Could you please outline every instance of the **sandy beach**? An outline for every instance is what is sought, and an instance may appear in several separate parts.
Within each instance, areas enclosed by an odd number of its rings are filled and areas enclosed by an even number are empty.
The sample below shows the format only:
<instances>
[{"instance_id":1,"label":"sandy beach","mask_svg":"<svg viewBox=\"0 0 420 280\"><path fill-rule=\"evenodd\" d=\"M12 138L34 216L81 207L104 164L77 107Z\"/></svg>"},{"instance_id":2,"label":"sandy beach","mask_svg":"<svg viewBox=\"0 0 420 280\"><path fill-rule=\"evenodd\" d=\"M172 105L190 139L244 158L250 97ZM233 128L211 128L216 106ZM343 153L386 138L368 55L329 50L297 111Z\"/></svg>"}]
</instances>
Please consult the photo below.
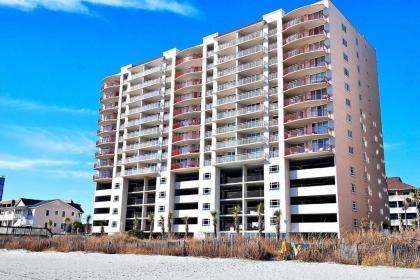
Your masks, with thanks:
<instances>
[{"instance_id":1,"label":"sandy beach","mask_svg":"<svg viewBox=\"0 0 420 280\"><path fill-rule=\"evenodd\" d=\"M352 279L420 279L420 271L413 269L405 269L386 267L366 267L324 263L303 263L292 261L253 261L233 259L214 259L191 257L154 256L130 255L110 255L94 253L84 253L80 252L70 253L45 252L39 253L20 251L4 251L0 252L1 265L0 270L0 279L12 279L16 280L31 279L37 280L68 279L96 279L100 280L115 279L168 279L172 280L191 279L240 279L244 280L267 279Z\"/></svg>"}]
</instances>

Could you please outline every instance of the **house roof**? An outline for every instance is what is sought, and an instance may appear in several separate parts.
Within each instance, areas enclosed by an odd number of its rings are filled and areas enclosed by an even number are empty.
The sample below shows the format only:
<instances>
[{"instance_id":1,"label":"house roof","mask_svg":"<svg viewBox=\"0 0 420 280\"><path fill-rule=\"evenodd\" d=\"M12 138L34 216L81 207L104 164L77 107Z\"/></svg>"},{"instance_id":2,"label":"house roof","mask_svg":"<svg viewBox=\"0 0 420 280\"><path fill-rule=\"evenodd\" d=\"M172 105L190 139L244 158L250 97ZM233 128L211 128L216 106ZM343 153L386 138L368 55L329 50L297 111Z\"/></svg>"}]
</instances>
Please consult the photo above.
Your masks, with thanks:
<instances>
[{"instance_id":1,"label":"house roof","mask_svg":"<svg viewBox=\"0 0 420 280\"><path fill-rule=\"evenodd\" d=\"M32 199L22 198L18 198L20 199L12 200L14 202L12 206L13 207L17 206L21 201L25 206L33 208L49 203L55 201L60 201L69 205L82 213L84 213L83 209L82 209L80 204L76 203L75 202L71 200L67 201L63 201L59 199L44 200Z\"/></svg>"},{"instance_id":2,"label":"house roof","mask_svg":"<svg viewBox=\"0 0 420 280\"><path fill-rule=\"evenodd\" d=\"M416 189L414 186L407 184L402 181L400 177L387 177L387 184L388 190L411 190Z\"/></svg>"},{"instance_id":3,"label":"house roof","mask_svg":"<svg viewBox=\"0 0 420 280\"><path fill-rule=\"evenodd\" d=\"M43 201L41 200L33 199L21 198L17 200L16 199L16 204L18 204L21 200L25 206L32 206L40 203L41 202Z\"/></svg>"}]
</instances>

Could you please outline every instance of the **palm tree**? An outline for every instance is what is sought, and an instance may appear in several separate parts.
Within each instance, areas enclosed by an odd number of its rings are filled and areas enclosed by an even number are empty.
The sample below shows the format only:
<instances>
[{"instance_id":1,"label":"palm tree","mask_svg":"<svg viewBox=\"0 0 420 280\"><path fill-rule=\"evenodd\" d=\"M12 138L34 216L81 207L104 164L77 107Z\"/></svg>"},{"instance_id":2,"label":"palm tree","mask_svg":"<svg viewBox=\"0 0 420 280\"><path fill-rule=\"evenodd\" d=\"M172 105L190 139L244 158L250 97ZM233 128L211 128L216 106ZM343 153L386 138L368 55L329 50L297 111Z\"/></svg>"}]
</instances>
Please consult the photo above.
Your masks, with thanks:
<instances>
[{"instance_id":1,"label":"palm tree","mask_svg":"<svg viewBox=\"0 0 420 280\"><path fill-rule=\"evenodd\" d=\"M53 222L51 219L49 220L48 221L48 229L51 231L52 230Z\"/></svg>"},{"instance_id":2,"label":"palm tree","mask_svg":"<svg viewBox=\"0 0 420 280\"><path fill-rule=\"evenodd\" d=\"M257 205L258 223L258 228L259 234L262 238L264 236L263 232L264 228L264 222L263 218L264 210L264 204L265 203L261 202Z\"/></svg>"},{"instance_id":3,"label":"palm tree","mask_svg":"<svg viewBox=\"0 0 420 280\"><path fill-rule=\"evenodd\" d=\"M214 237L217 238L217 213L218 215L217 210L213 210L209 213L211 213L213 223L214 233Z\"/></svg>"},{"instance_id":4,"label":"palm tree","mask_svg":"<svg viewBox=\"0 0 420 280\"><path fill-rule=\"evenodd\" d=\"M407 229L408 225L407 216L407 209L411 206L412 202L412 199L410 197L406 197L403 202L403 208L405 215L405 224L404 229Z\"/></svg>"},{"instance_id":5,"label":"palm tree","mask_svg":"<svg viewBox=\"0 0 420 280\"><path fill-rule=\"evenodd\" d=\"M163 240L165 231L164 219L163 215L161 215L159 221L159 225L161 228L161 237Z\"/></svg>"},{"instance_id":6,"label":"palm tree","mask_svg":"<svg viewBox=\"0 0 420 280\"><path fill-rule=\"evenodd\" d=\"M149 239L152 240L153 236L154 224L154 220L155 216L153 212L151 212L151 214L150 212L148 216L148 220L150 223L150 232Z\"/></svg>"},{"instance_id":7,"label":"palm tree","mask_svg":"<svg viewBox=\"0 0 420 280\"><path fill-rule=\"evenodd\" d=\"M416 219L417 228L420 228L420 213L418 213L419 209L420 199L420 189L415 189L411 194L411 198L415 203L415 205L417 213L417 221Z\"/></svg>"},{"instance_id":8,"label":"palm tree","mask_svg":"<svg viewBox=\"0 0 420 280\"><path fill-rule=\"evenodd\" d=\"M241 213L241 209L239 205L235 205L237 206L234 206L232 210L232 214L234 215L234 226L237 234L239 235L240 228L239 230L240 223L239 220L239 216Z\"/></svg>"},{"instance_id":9,"label":"palm tree","mask_svg":"<svg viewBox=\"0 0 420 280\"><path fill-rule=\"evenodd\" d=\"M89 213L86 218L86 227L85 231L87 235L89 232L89 226L91 218L91 216Z\"/></svg>"},{"instance_id":10,"label":"palm tree","mask_svg":"<svg viewBox=\"0 0 420 280\"><path fill-rule=\"evenodd\" d=\"M189 217L187 216L186 215L183 219L183 221L185 225L185 238L189 237L188 236L189 230Z\"/></svg>"},{"instance_id":11,"label":"palm tree","mask_svg":"<svg viewBox=\"0 0 420 280\"><path fill-rule=\"evenodd\" d=\"M276 235L278 241L280 238L280 230L281 220L281 216L282 214L280 209L279 209L274 212L274 219L276 227Z\"/></svg>"},{"instance_id":12,"label":"palm tree","mask_svg":"<svg viewBox=\"0 0 420 280\"><path fill-rule=\"evenodd\" d=\"M79 229L80 229L82 225L79 221L75 220L72 223L72 230L77 234L79 233Z\"/></svg>"},{"instance_id":13,"label":"palm tree","mask_svg":"<svg viewBox=\"0 0 420 280\"><path fill-rule=\"evenodd\" d=\"M168 214L167 222L168 230L168 238L171 238L172 236L172 232L173 216L173 212L169 211Z\"/></svg>"},{"instance_id":14,"label":"palm tree","mask_svg":"<svg viewBox=\"0 0 420 280\"><path fill-rule=\"evenodd\" d=\"M64 232L67 233L67 224L69 223L70 219L67 217L66 216L63 220L64 226Z\"/></svg>"},{"instance_id":15,"label":"palm tree","mask_svg":"<svg viewBox=\"0 0 420 280\"><path fill-rule=\"evenodd\" d=\"M137 232L140 231L140 221L138 217L139 217L139 213L136 212L134 218L134 225L133 229Z\"/></svg>"}]
</instances>

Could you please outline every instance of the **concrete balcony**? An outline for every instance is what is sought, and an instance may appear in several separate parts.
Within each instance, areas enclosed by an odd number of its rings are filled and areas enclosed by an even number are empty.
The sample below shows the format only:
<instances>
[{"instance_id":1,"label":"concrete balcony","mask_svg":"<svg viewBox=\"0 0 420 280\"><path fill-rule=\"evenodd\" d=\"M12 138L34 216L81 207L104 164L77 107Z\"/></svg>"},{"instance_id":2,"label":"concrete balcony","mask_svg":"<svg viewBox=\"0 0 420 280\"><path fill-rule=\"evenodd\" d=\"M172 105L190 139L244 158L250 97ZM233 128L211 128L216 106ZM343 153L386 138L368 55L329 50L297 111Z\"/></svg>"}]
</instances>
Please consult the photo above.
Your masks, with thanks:
<instances>
[{"instance_id":1,"label":"concrete balcony","mask_svg":"<svg viewBox=\"0 0 420 280\"><path fill-rule=\"evenodd\" d=\"M216 165L222 165L239 163L242 164L245 162L251 163L255 162L259 162L264 161L265 157L264 153L244 153L246 154L226 155L222 156L218 156L216 159Z\"/></svg>"},{"instance_id":2,"label":"concrete balcony","mask_svg":"<svg viewBox=\"0 0 420 280\"><path fill-rule=\"evenodd\" d=\"M140 78L153 74L158 74L160 73L157 73L161 71L161 67L160 65L158 66L152 67L144 70L137 73L135 73L131 74L130 81L133 81Z\"/></svg>"},{"instance_id":3,"label":"concrete balcony","mask_svg":"<svg viewBox=\"0 0 420 280\"><path fill-rule=\"evenodd\" d=\"M324 41L321 41L305 45L302 47L294 49L292 49L288 51L283 54L283 59L284 63L288 65L292 65L298 63L298 62L307 60L322 56L326 54L327 50L327 49L324 44Z\"/></svg>"},{"instance_id":4,"label":"concrete balcony","mask_svg":"<svg viewBox=\"0 0 420 280\"><path fill-rule=\"evenodd\" d=\"M199 127L201 123L200 119L196 118L198 119L186 119L179 121L175 121L173 124L173 131L180 132L188 131L193 130L199 130Z\"/></svg>"},{"instance_id":5,"label":"concrete balcony","mask_svg":"<svg viewBox=\"0 0 420 280\"><path fill-rule=\"evenodd\" d=\"M102 147L107 146L115 145L115 137L107 137L102 139L101 139L96 142L96 146L98 147Z\"/></svg>"},{"instance_id":6,"label":"concrete balcony","mask_svg":"<svg viewBox=\"0 0 420 280\"><path fill-rule=\"evenodd\" d=\"M291 126L294 127L298 127L310 124L316 122L328 121L328 120L332 119L332 115L329 111L325 110L309 111L303 111L289 114L285 115L284 120L285 125Z\"/></svg>"},{"instance_id":7,"label":"concrete balcony","mask_svg":"<svg viewBox=\"0 0 420 280\"><path fill-rule=\"evenodd\" d=\"M291 65L291 66L286 67L283 71L283 78L287 80L294 80L305 76L312 75L322 72L326 71L329 65L325 62L324 57L320 57L312 60L308 60L301 63Z\"/></svg>"},{"instance_id":8,"label":"concrete balcony","mask_svg":"<svg viewBox=\"0 0 420 280\"><path fill-rule=\"evenodd\" d=\"M292 19L284 23L282 27L283 29L283 34L290 34L295 32L301 29L307 29L322 25L322 24L326 23L327 19L323 14L323 10L321 10L314 13L302 15L298 17Z\"/></svg>"},{"instance_id":9,"label":"concrete balcony","mask_svg":"<svg viewBox=\"0 0 420 280\"><path fill-rule=\"evenodd\" d=\"M290 208L291 214L321 214L336 213L338 212L338 208L337 203L324 203L320 204L311 204L291 205Z\"/></svg>"},{"instance_id":10,"label":"concrete balcony","mask_svg":"<svg viewBox=\"0 0 420 280\"><path fill-rule=\"evenodd\" d=\"M183 105L188 105L192 103L200 102L201 96L201 92L194 92L190 93L181 95L176 95L174 99L174 105L180 106Z\"/></svg>"},{"instance_id":11,"label":"concrete balcony","mask_svg":"<svg viewBox=\"0 0 420 280\"><path fill-rule=\"evenodd\" d=\"M300 93L304 93L310 91L318 90L319 89L324 88L328 85L329 81L327 77L327 72L320 72L320 73L303 77L289 82L284 83L283 90L285 95L286 94L293 94L295 95Z\"/></svg>"},{"instance_id":12,"label":"concrete balcony","mask_svg":"<svg viewBox=\"0 0 420 280\"><path fill-rule=\"evenodd\" d=\"M140 168L126 169L122 174L122 176L126 177L130 176L135 177L142 177L154 175L157 173L157 167L155 166L153 167L146 167Z\"/></svg>"},{"instance_id":13,"label":"concrete balcony","mask_svg":"<svg viewBox=\"0 0 420 280\"><path fill-rule=\"evenodd\" d=\"M171 170L181 170L188 171L193 170L199 168L199 160L197 159L195 160L187 160L179 162L172 163L171 166Z\"/></svg>"},{"instance_id":14,"label":"concrete balcony","mask_svg":"<svg viewBox=\"0 0 420 280\"><path fill-rule=\"evenodd\" d=\"M314 93L309 92L304 94L285 99L284 102L284 108L287 110L302 110L308 107L322 106L332 101L332 100L331 96L327 94L315 93Z\"/></svg>"},{"instance_id":15,"label":"concrete balcony","mask_svg":"<svg viewBox=\"0 0 420 280\"><path fill-rule=\"evenodd\" d=\"M322 138L326 138L332 136L332 129L328 127L316 127L308 126L303 128L293 129L285 131L285 135L284 137L286 142L289 143L296 143L304 141L308 141L317 139Z\"/></svg>"},{"instance_id":16,"label":"concrete balcony","mask_svg":"<svg viewBox=\"0 0 420 280\"><path fill-rule=\"evenodd\" d=\"M112 181L112 174L96 174L98 175L94 175L93 178L94 181L97 182L101 183L110 182Z\"/></svg>"},{"instance_id":17,"label":"concrete balcony","mask_svg":"<svg viewBox=\"0 0 420 280\"><path fill-rule=\"evenodd\" d=\"M290 188L290 195L291 197L302 196L312 196L325 195L329 195L336 194L337 190L336 185L325 185L323 186L312 186L304 187Z\"/></svg>"},{"instance_id":18,"label":"concrete balcony","mask_svg":"<svg viewBox=\"0 0 420 280\"><path fill-rule=\"evenodd\" d=\"M327 34L324 30L324 25L321 25L314 28L308 29L303 30L290 35L283 39L283 46L284 50L288 50L297 48L305 45L314 43L318 42L327 38Z\"/></svg>"},{"instance_id":19,"label":"concrete balcony","mask_svg":"<svg viewBox=\"0 0 420 280\"><path fill-rule=\"evenodd\" d=\"M324 223L291 223L291 231L294 232L301 233L299 232L316 233L338 233L339 231L339 224L336 222L326 222Z\"/></svg>"},{"instance_id":20,"label":"concrete balcony","mask_svg":"<svg viewBox=\"0 0 420 280\"><path fill-rule=\"evenodd\" d=\"M114 164L112 160L102 160L99 162L94 164L94 169L99 170L112 169Z\"/></svg>"},{"instance_id":21,"label":"concrete balcony","mask_svg":"<svg viewBox=\"0 0 420 280\"><path fill-rule=\"evenodd\" d=\"M191 67L181 70L176 71L175 78L176 79L181 79L191 75L196 76L198 75L201 76L202 68L201 66L197 66L195 67Z\"/></svg>"},{"instance_id":22,"label":"concrete balcony","mask_svg":"<svg viewBox=\"0 0 420 280\"><path fill-rule=\"evenodd\" d=\"M104 93L102 97L100 98L100 102L103 103L113 102L118 101L119 95L119 93L118 92L114 92L112 93Z\"/></svg>"},{"instance_id":23,"label":"concrete balcony","mask_svg":"<svg viewBox=\"0 0 420 280\"><path fill-rule=\"evenodd\" d=\"M143 100L154 101L158 101L160 98L160 90L158 89L159 90L155 90L141 94L141 95L130 97L129 102L128 100L127 104L133 105L133 104Z\"/></svg>"},{"instance_id":24,"label":"concrete balcony","mask_svg":"<svg viewBox=\"0 0 420 280\"><path fill-rule=\"evenodd\" d=\"M199 63L201 64L202 56L202 54L193 54L191 55L190 55L178 58L177 57L175 65L176 67L181 66L188 67L191 65ZM197 63L194 63L195 62Z\"/></svg>"},{"instance_id":25,"label":"concrete balcony","mask_svg":"<svg viewBox=\"0 0 420 280\"><path fill-rule=\"evenodd\" d=\"M332 155L334 152L334 147L331 145L319 145L308 143L306 143L301 146L300 145L291 147L285 148L285 157L291 159L296 159L307 158L316 157L324 155Z\"/></svg>"}]
</instances>

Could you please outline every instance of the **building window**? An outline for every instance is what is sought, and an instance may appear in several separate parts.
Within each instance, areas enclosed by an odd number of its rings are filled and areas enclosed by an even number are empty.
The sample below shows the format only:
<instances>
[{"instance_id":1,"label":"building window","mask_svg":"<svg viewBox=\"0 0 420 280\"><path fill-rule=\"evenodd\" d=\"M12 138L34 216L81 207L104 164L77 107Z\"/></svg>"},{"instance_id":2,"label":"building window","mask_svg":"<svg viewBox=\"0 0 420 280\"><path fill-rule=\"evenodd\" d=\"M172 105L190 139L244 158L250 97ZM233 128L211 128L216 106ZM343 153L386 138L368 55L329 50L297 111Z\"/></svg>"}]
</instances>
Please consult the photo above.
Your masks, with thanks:
<instances>
[{"instance_id":1,"label":"building window","mask_svg":"<svg viewBox=\"0 0 420 280\"><path fill-rule=\"evenodd\" d=\"M356 192L356 186L353 182L351 185L351 192L354 193Z\"/></svg>"},{"instance_id":2,"label":"building window","mask_svg":"<svg viewBox=\"0 0 420 280\"><path fill-rule=\"evenodd\" d=\"M350 174L351 176L355 176L356 171L354 167L351 166L350 169Z\"/></svg>"},{"instance_id":3,"label":"building window","mask_svg":"<svg viewBox=\"0 0 420 280\"><path fill-rule=\"evenodd\" d=\"M162 177L161 179L160 177L160 184L166 184L166 179L167 181L166 177Z\"/></svg>"},{"instance_id":4,"label":"building window","mask_svg":"<svg viewBox=\"0 0 420 280\"><path fill-rule=\"evenodd\" d=\"M119 196L117 195L116 197L115 195L113 201L116 202L120 201L119 200Z\"/></svg>"},{"instance_id":5,"label":"building window","mask_svg":"<svg viewBox=\"0 0 420 280\"><path fill-rule=\"evenodd\" d=\"M46 222L45 221L44 227L47 228L48 227L48 223Z\"/></svg>"},{"instance_id":6,"label":"building window","mask_svg":"<svg viewBox=\"0 0 420 280\"><path fill-rule=\"evenodd\" d=\"M65 211L62 211L62 217L65 217Z\"/></svg>"},{"instance_id":7,"label":"building window","mask_svg":"<svg viewBox=\"0 0 420 280\"><path fill-rule=\"evenodd\" d=\"M159 191L159 198L165 198L166 196L166 192L165 191L161 191L160 193Z\"/></svg>"},{"instance_id":8,"label":"building window","mask_svg":"<svg viewBox=\"0 0 420 280\"><path fill-rule=\"evenodd\" d=\"M342 24L341 23L341 27L342 31L346 33L347 30L346 25Z\"/></svg>"},{"instance_id":9,"label":"building window","mask_svg":"<svg viewBox=\"0 0 420 280\"><path fill-rule=\"evenodd\" d=\"M348 128L347 133L348 138L352 138L352 130L349 130Z\"/></svg>"},{"instance_id":10,"label":"building window","mask_svg":"<svg viewBox=\"0 0 420 280\"><path fill-rule=\"evenodd\" d=\"M165 206L159 206L158 211L159 212L165 212Z\"/></svg>"},{"instance_id":11,"label":"building window","mask_svg":"<svg viewBox=\"0 0 420 280\"><path fill-rule=\"evenodd\" d=\"M64 223L61 223L61 227L60 225L61 230L64 230L64 225L65 227Z\"/></svg>"},{"instance_id":12,"label":"building window","mask_svg":"<svg viewBox=\"0 0 420 280\"><path fill-rule=\"evenodd\" d=\"M202 226L210 226L210 219L202 219Z\"/></svg>"},{"instance_id":13,"label":"building window","mask_svg":"<svg viewBox=\"0 0 420 280\"><path fill-rule=\"evenodd\" d=\"M50 211L48 210L46 210L46 216L49 216Z\"/></svg>"},{"instance_id":14,"label":"building window","mask_svg":"<svg viewBox=\"0 0 420 280\"><path fill-rule=\"evenodd\" d=\"M358 227L358 220L357 219L353 219L353 227L356 228Z\"/></svg>"},{"instance_id":15,"label":"building window","mask_svg":"<svg viewBox=\"0 0 420 280\"><path fill-rule=\"evenodd\" d=\"M348 149L349 154L354 155L354 147L353 146L349 146Z\"/></svg>"},{"instance_id":16,"label":"building window","mask_svg":"<svg viewBox=\"0 0 420 280\"><path fill-rule=\"evenodd\" d=\"M342 43L346 48L347 46L347 42L343 37L342 39Z\"/></svg>"},{"instance_id":17,"label":"building window","mask_svg":"<svg viewBox=\"0 0 420 280\"><path fill-rule=\"evenodd\" d=\"M343 53L343 58L347 63L348 61L348 55L345 53Z\"/></svg>"},{"instance_id":18,"label":"building window","mask_svg":"<svg viewBox=\"0 0 420 280\"><path fill-rule=\"evenodd\" d=\"M359 74L360 72L360 67L361 66L357 65L357 70Z\"/></svg>"},{"instance_id":19,"label":"building window","mask_svg":"<svg viewBox=\"0 0 420 280\"><path fill-rule=\"evenodd\" d=\"M57 216L58 215L58 211L55 211L55 215Z\"/></svg>"},{"instance_id":20,"label":"building window","mask_svg":"<svg viewBox=\"0 0 420 280\"><path fill-rule=\"evenodd\" d=\"M210 180L211 178L211 173L204 173L203 175L203 179L206 180Z\"/></svg>"},{"instance_id":21,"label":"building window","mask_svg":"<svg viewBox=\"0 0 420 280\"><path fill-rule=\"evenodd\" d=\"M203 203L202 208L202 210L210 210L210 203Z\"/></svg>"},{"instance_id":22,"label":"building window","mask_svg":"<svg viewBox=\"0 0 420 280\"><path fill-rule=\"evenodd\" d=\"M71 211L71 215L73 218L75 213L73 211L72 213Z\"/></svg>"},{"instance_id":23,"label":"building window","mask_svg":"<svg viewBox=\"0 0 420 280\"><path fill-rule=\"evenodd\" d=\"M270 208L279 208L280 206L280 200L270 200Z\"/></svg>"},{"instance_id":24,"label":"building window","mask_svg":"<svg viewBox=\"0 0 420 280\"><path fill-rule=\"evenodd\" d=\"M210 195L211 193L211 188L206 187L208 188L203 188L203 195Z\"/></svg>"},{"instance_id":25,"label":"building window","mask_svg":"<svg viewBox=\"0 0 420 280\"><path fill-rule=\"evenodd\" d=\"M345 86L345 90L349 92L350 92L350 85L346 83L344 84Z\"/></svg>"},{"instance_id":26,"label":"building window","mask_svg":"<svg viewBox=\"0 0 420 280\"><path fill-rule=\"evenodd\" d=\"M54 228L57 227L57 223L55 223L53 224Z\"/></svg>"},{"instance_id":27,"label":"building window","mask_svg":"<svg viewBox=\"0 0 420 280\"><path fill-rule=\"evenodd\" d=\"M270 182L270 190L279 190L279 182Z\"/></svg>"},{"instance_id":28,"label":"building window","mask_svg":"<svg viewBox=\"0 0 420 280\"><path fill-rule=\"evenodd\" d=\"M348 77L349 77L349 70L346 68L344 68L344 75Z\"/></svg>"},{"instance_id":29,"label":"building window","mask_svg":"<svg viewBox=\"0 0 420 280\"><path fill-rule=\"evenodd\" d=\"M358 38L355 38L356 45L359 45L359 41Z\"/></svg>"},{"instance_id":30,"label":"building window","mask_svg":"<svg viewBox=\"0 0 420 280\"><path fill-rule=\"evenodd\" d=\"M359 52L356 52L356 56L358 60L359 58Z\"/></svg>"},{"instance_id":31,"label":"building window","mask_svg":"<svg viewBox=\"0 0 420 280\"><path fill-rule=\"evenodd\" d=\"M346 116L346 121L350 123L352 122L352 116L351 115L347 113Z\"/></svg>"},{"instance_id":32,"label":"building window","mask_svg":"<svg viewBox=\"0 0 420 280\"><path fill-rule=\"evenodd\" d=\"M119 189L120 188L120 184L118 183L116 183L114 187L115 189Z\"/></svg>"},{"instance_id":33,"label":"building window","mask_svg":"<svg viewBox=\"0 0 420 280\"><path fill-rule=\"evenodd\" d=\"M116 228L117 226L117 222L116 221L112 221L111 226L112 228Z\"/></svg>"},{"instance_id":34,"label":"building window","mask_svg":"<svg viewBox=\"0 0 420 280\"><path fill-rule=\"evenodd\" d=\"M269 173L278 173L279 171L279 166L277 165L271 165L269 168Z\"/></svg>"},{"instance_id":35,"label":"building window","mask_svg":"<svg viewBox=\"0 0 420 280\"><path fill-rule=\"evenodd\" d=\"M354 201L352 201L352 209L353 211L357 211L357 203Z\"/></svg>"},{"instance_id":36,"label":"building window","mask_svg":"<svg viewBox=\"0 0 420 280\"><path fill-rule=\"evenodd\" d=\"M351 107L351 103L350 99L346 98L345 102L346 104L346 106Z\"/></svg>"},{"instance_id":37,"label":"building window","mask_svg":"<svg viewBox=\"0 0 420 280\"><path fill-rule=\"evenodd\" d=\"M118 208L113 208L113 211L112 212L114 215L118 214Z\"/></svg>"}]
</instances>

